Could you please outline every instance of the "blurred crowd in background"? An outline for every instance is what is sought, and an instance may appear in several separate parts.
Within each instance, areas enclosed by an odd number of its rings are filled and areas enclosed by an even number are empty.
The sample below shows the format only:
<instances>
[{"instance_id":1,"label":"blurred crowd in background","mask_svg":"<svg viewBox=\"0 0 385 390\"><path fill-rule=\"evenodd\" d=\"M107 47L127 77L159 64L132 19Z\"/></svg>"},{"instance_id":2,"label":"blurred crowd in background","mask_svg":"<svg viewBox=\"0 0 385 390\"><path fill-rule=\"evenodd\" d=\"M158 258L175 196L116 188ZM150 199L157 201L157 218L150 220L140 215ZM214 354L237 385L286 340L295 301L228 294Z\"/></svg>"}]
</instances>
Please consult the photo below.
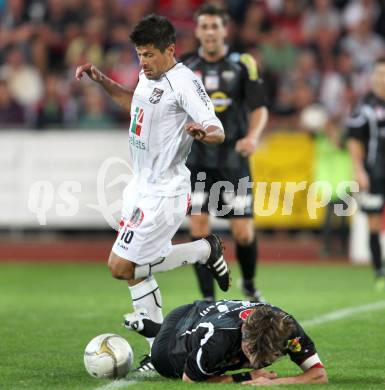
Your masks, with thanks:
<instances>
[{"instance_id":1,"label":"blurred crowd in background","mask_svg":"<svg viewBox=\"0 0 385 390\"><path fill-rule=\"evenodd\" d=\"M127 128L130 117L111 102L97 85L87 82L78 83L73 79L76 65L91 62L115 80L132 88L136 84L139 67L134 48L129 42L129 35L132 28L144 15L154 12L167 16L177 28L177 56L196 50L197 44L194 34L193 12L205 1L195 0L0 0L0 128L82 128L86 129L109 128ZM369 87L369 73L374 62L385 54L385 1L367 0L224 0L210 2L226 7L231 16L228 41L230 51L250 52L258 61L260 73L265 82L273 126L292 128L297 127L298 113L313 103L322 103L332 123L341 124L355 102Z\"/></svg>"}]
</instances>

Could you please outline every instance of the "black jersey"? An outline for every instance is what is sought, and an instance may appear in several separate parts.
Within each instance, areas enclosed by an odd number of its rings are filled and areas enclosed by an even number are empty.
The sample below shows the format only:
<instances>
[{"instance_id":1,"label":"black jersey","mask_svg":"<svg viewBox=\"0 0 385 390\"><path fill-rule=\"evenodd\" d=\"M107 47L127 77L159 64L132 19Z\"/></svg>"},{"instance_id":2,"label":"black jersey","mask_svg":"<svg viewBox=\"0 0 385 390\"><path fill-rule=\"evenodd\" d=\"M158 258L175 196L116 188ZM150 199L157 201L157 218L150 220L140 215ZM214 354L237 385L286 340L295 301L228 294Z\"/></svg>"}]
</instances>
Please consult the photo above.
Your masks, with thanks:
<instances>
[{"instance_id":1,"label":"black jersey","mask_svg":"<svg viewBox=\"0 0 385 390\"><path fill-rule=\"evenodd\" d=\"M194 142L188 160L188 165L210 168L218 168L225 167L238 169L244 162L245 158L238 154L234 149L236 141L244 137L247 132L248 113L257 108L266 105L262 82L259 78L255 61L249 54L243 54L233 53L224 57L216 62L207 62L197 53L183 56L181 61L194 72L197 76L201 78L207 92L213 102L216 114L223 124L225 135L225 142L220 145L206 145L200 142Z\"/></svg>"},{"instance_id":2,"label":"black jersey","mask_svg":"<svg viewBox=\"0 0 385 390\"><path fill-rule=\"evenodd\" d=\"M365 150L365 167L372 178L385 178L385 101L381 99L372 93L370 93L362 99L347 122L347 136L358 140L363 143Z\"/></svg>"},{"instance_id":3,"label":"black jersey","mask_svg":"<svg viewBox=\"0 0 385 390\"><path fill-rule=\"evenodd\" d=\"M235 370L243 367L248 361L241 349L241 325L255 306L265 304L246 301L231 301L223 300L211 304L203 301L198 301L193 304L188 312L180 319L175 327L175 338L171 339L168 345L168 358L177 376L182 377L184 372L191 379L195 381L201 381L209 378L213 375L220 375L228 371ZM288 345L292 346L287 352L293 361L305 369L320 363L315 347L312 341L296 321L296 332L288 339ZM282 310L273 306L273 310L282 311ZM164 359L168 359L165 354Z\"/></svg>"}]
</instances>

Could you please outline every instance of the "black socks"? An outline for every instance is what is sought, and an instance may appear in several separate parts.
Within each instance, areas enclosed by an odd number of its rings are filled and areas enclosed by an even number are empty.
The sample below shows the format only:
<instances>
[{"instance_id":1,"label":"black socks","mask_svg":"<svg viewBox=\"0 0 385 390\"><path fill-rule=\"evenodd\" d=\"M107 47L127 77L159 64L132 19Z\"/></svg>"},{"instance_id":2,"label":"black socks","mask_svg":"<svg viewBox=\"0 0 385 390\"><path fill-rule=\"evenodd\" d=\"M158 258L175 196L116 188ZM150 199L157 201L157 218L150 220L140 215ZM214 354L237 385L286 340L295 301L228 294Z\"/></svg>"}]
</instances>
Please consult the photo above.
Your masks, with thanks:
<instances>
[{"instance_id":1,"label":"black socks","mask_svg":"<svg viewBox=\"0 0 385 390\"><path fill-rule=\"evenodd\" d=\"M242 277L245 280L252 280L255 278L257 262L257 246L256 237L250 244L242 245L236 244L236 254L238 261L240 265Z\"/></svg>"},{"instance_id":2,"label":"black socks","mask_svg":"<svg viewBox=\"0 0 385 390\"><path fill-rule=\"evenodd\" d=\"M384 274L384 270L382 264L382 258L379 233L370 232L370 240L369 240L371 255L372 263L376 276L383 276Z\"/></svg>"}]
</instances>

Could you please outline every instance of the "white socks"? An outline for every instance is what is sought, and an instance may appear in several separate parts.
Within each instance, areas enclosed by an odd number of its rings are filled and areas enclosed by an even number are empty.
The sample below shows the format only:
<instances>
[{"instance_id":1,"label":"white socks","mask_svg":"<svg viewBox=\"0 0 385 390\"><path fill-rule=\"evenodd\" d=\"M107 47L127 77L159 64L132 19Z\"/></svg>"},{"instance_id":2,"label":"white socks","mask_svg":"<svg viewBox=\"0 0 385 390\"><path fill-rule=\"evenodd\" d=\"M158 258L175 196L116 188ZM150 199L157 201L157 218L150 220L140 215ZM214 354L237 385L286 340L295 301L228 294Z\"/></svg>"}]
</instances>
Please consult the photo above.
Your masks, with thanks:
<instances>
[{"instance_id":1,"label":"white socks","mask_svg":"<svg viewBox=\"0 0 385 390\"><path fill-rule=\"evenodd\" d=\"M202 239L193 242L182 244L172 246L172 250L168 256L155 261L151 264L141 265L136 265L135 270L135 279L147 278L138 284L129 288L132 298L133 305L135 310L142 308L147 309L150 319L157 323L162 323L163 321L161 296L157 282L152 275L153 273L162 272L176 268L186 264L200 263L205 264L210 255L211 249L209 244L206 240ZM151 348L154 338L147 338Z\"/></svg>"},{"instance_id":2,"label":"white socks","mask_svg":"<svg viewBox=\"0 0 385 390\"><path fill-rule=\"evenodd\" d=\"M134 286L129 287L131 295L134 308L136 310L140 308L144 308L147 309L149 316L151 320L157 323L163 323L162 306L162 301L160 291L157 283L153 276L148 276L145 280ZM149 344L151 349L154 338L146 338Z\"/></svg>"},{"instance_id":3,"label":"white socks","mask_svg":"<svg viewBox=\"0 0 385 390\"><path fill-rule=\"evenodd\" d=\"M193 242L175 245L172 246L172 250L168 256L159 259L150 264L142 265L136 265L135 272L135 279L143 278L154 273L167 271L181 266L187 264L193 264L198 262L202 264L205 264L210 255L211 249L209 244L204 238Z\"/></svg>"}]
</instances>

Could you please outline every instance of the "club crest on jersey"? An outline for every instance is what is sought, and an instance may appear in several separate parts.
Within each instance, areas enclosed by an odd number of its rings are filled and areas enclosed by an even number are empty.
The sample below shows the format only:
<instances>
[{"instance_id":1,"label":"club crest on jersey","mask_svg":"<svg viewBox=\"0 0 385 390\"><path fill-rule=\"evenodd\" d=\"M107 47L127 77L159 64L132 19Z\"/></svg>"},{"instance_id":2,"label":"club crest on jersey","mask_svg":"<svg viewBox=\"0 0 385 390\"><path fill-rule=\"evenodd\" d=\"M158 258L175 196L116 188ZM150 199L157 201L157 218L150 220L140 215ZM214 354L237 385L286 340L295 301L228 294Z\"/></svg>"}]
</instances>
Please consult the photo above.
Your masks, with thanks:
<instances>
[{"instance_id":1,"label":"club crest on jersey","mask_svg":"<svg viewBox=\"0 0 385 390\"><path fill-rule=\"evenodd\" d=\"M243 320L245 321L250 314L252 313L253 309L246 309L244 310L239 313L239 317Z\"/></svg>"},{"instance_id":2,"label":"club crest on jersey","mask_svg":"<svg viewBox=\"0 0 385 390\"><path fill-rule=\"evenodd\" d=\"M154 88L150 97L149 100L152 104L158 104L162 96L164 91L158 88Z\"/></svg>"},{"instance_id":3,"label":"club crest on jersey","mask_svg":"<svg viewBox=\"0 0 385 390\"><path fill-rule=\"evenodd\" d=\"M293 352L300 352L302 348L299 339L300 341L300 337L296 337L296 338L288 340L287 345L287 349Z\"/></svg>"},{"instance_id":4,"label":"club crest on jersey","mask_svg":"<svg viewBox=\"0 0 385 390\"><path fill-rule=\"evenodd\" d=\"M135 207L127 223L127 226L131 228L139 226L142 222L144 218L144 214L142 210L140 208L136 207Z\"/></svg>"}]
</instances>

